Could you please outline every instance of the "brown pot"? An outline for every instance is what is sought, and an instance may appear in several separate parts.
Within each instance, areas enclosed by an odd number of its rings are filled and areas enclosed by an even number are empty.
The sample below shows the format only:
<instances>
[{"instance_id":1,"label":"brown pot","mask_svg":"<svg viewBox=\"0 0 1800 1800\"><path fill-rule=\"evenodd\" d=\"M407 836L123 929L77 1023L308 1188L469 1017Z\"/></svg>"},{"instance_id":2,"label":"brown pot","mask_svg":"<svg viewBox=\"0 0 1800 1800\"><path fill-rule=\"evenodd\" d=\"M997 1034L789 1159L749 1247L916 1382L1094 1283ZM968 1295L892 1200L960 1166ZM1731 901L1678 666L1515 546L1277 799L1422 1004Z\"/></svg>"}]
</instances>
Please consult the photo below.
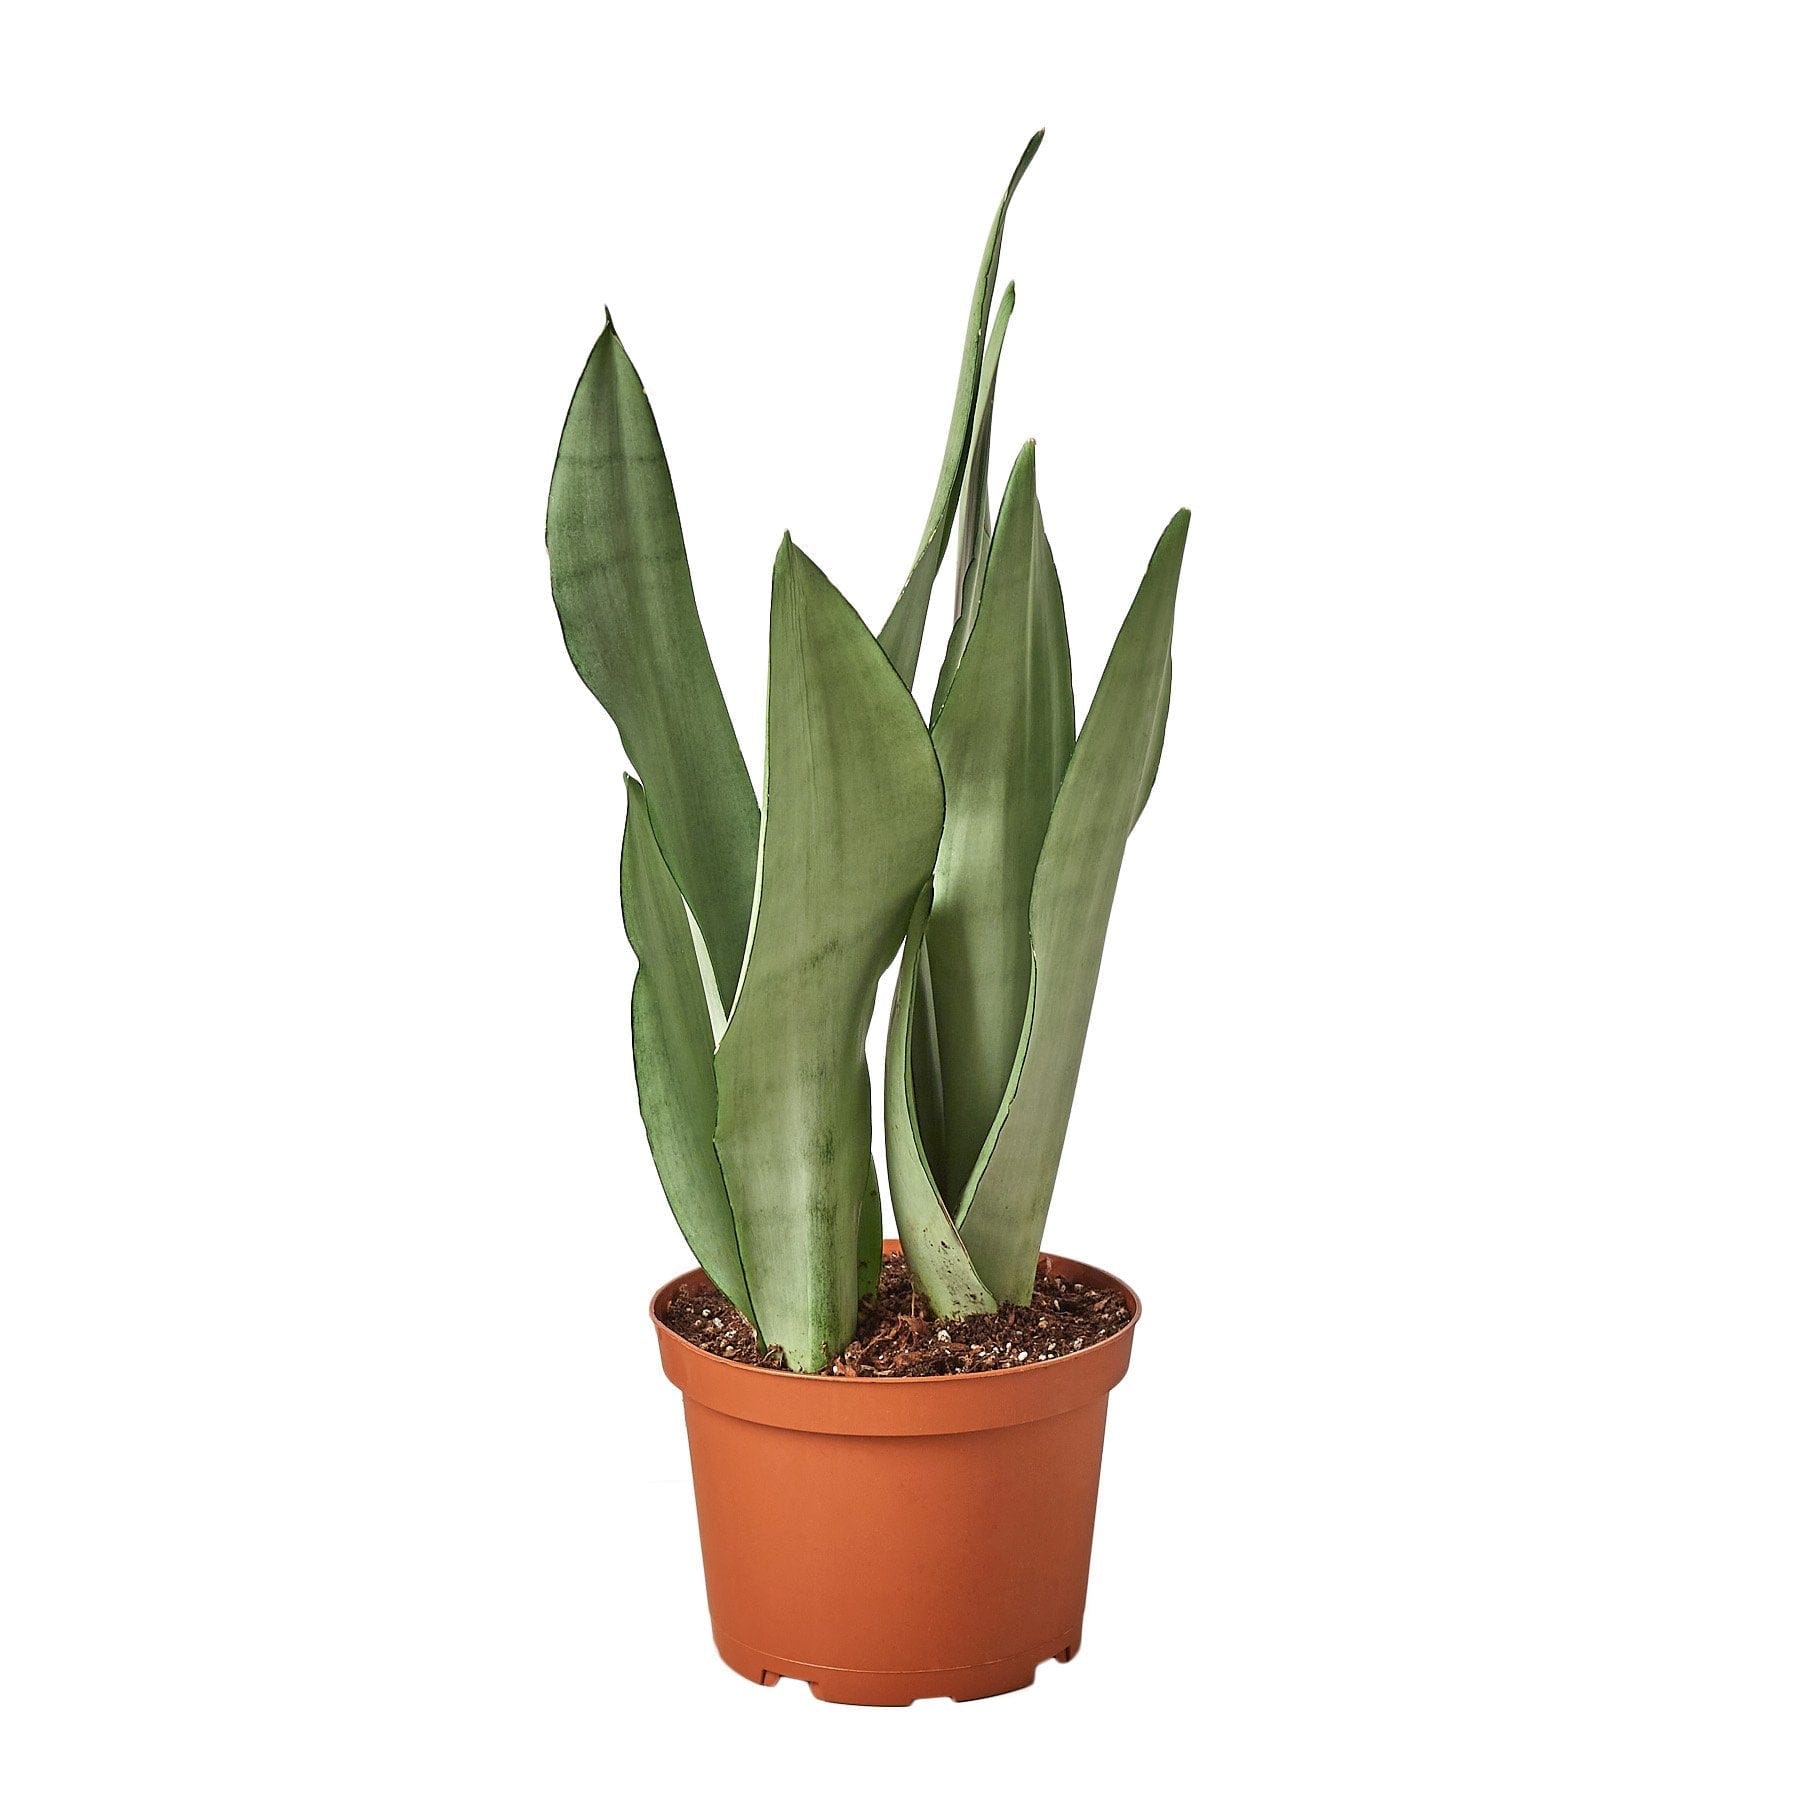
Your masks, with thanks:
<instances>
[{"instance_id":1,"label":"brown pot","mask_svg":"<svg viewBox=\"0 0 1800 1800\"><path fill-rule=\"evenodd\" d=\"M763 1685L798 1676L826 1701L899 1706L931 1695L973 1700L1030 1685L1040 1661L1072 1658L1080 1644L1108 1395L1127 1370L1139 1302L1116 1278L1078 1262L1052 1257L1056 1274L1126 1293L1133 1321L1117 1334L1070 1356L995 1371L932 1377L852 1378L795 1374L731 1363L694 1347L661 1323L677 1280L651 1302L665 1373L683 1393L708 1597L716 1645L728 1666Z\"/></svg>"}]
</instances>

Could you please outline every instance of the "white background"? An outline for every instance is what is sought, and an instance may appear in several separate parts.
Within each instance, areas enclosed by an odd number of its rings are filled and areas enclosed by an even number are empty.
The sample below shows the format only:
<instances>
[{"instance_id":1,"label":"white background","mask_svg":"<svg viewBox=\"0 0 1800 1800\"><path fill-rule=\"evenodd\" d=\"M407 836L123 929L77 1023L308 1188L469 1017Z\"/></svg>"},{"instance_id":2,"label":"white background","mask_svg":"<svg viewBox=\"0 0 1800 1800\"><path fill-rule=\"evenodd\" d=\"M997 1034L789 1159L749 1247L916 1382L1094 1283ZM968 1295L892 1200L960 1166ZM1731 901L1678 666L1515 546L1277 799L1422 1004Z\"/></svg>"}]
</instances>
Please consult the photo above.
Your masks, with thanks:
<instances>
[{"instance_id":1,"label":"white background","mask_svg":"<svg viewBox=\"0 0 1800 1800\"><path fill-rule=\"evenodd\" d=\"M1792 1796L1800 1785L1800 1477L1797 1473L1800 637L1800 145L1791 11L1778 5L1134 6L1098 7L63 7L14 20L0 65L4 200L5 1243L0 1258L0 1785L10 1797L999 1793ZM1161 523L1194 507L1167 762L1127 866L1050 1242L1126 1274L1147 1302L1135 1369L1115 1400L1084 1655L1002 1701L868 1714L741 1682L710 1651L676 1397L658 1374L643 1302L686 1258L655 1184L628 1081L617 739L564 661L541 553L542 500L566 397L608 302L660 412L708 628L755 765L769 561L784 527L877 619L903 577L930 492L981 233L1020 145L1047 124L1006 248L1020 294L1001 386L998 464L1033 433L1085 697Z\"/></svg>"}]
</instances>

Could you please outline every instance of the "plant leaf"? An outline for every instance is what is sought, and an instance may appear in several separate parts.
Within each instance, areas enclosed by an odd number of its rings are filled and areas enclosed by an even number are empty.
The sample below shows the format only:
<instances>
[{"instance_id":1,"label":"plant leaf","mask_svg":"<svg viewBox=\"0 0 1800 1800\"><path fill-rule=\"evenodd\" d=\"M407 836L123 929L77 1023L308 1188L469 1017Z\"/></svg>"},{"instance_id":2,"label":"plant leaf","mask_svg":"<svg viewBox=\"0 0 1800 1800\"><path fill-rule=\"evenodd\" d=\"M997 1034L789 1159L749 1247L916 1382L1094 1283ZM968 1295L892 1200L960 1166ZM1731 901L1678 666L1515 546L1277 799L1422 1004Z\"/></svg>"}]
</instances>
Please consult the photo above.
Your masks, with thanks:
<instances>
[{"instance_id":1,"label":"plant leaf","mask_svg":"<svg viewBox=\"0 0 1800 1800\"><path fill-rule=\"evenodd\" d=\"M700 925L721 993L733 993L744 956L759 830L756 799L697 613L675 498L654 415L609 317L576 387L561 437L550 489L546 533L554 595L569 655L584 682L611 714L647 797L650 818L672 876Z\"/></svg>"},{"instance_id":2,"label":"plant leaf","mask_svg":"<svg viewBox=\"0 0 1800 1800\"><path fill-rule=\"evenodd\" d=\"M973 294L946 447L930 509L912 569L880 633L880 644L908 688L915 677L931 591L947 550L949 517L957 496L970 445L988 321L993 301L997 265L1009 205L1044 136L1041 129L1030 139L1015 168L988 234Z\"/></svg>"},{"instance_id":3,"label":"plant leaf","mask_svg":"<svg viewBox=\"0 0 1800 1800\"><path fill-rule=\"evenodd\" d=\"M935 901L926 940L942 1084L944 1192L960 1195L975 1168L1006 1091L1019 1043L1033 961L1030 916L1034 875L1076 736L1069 648L1060 585L1038 505L1034 445L1027 443L1015 462L1001 506L974 627L931 734L945 778L946 822L935 875Z\"/></svg>"},{"instance_id":4,"label":"plant leaf","mask_svg":"<svg viewBox=\"0 0 1800 1800\"><path fill-rule=\"evenodd\" d=\"M992 538L988 486L995 384L999 362L1015 301L1015 288L1010 282L1003 294L984 351L972 446L964 478L960 514L955 621L947 640L929 717L935 722L967 643L979 599L980 584Z\"/></svg>"},{"instance_id":5,"label":"plant leaf","mask_svg":"<svg viewBox=\"0 0 1800 1800\"><path fill-rule=\"evenodd\" d=\"M909 1049L911 1060L908 1071L913 1122L922 1149L941 1193L955 1192L946 1183L944 1146L943 1083L928 959L922 945L913 979L913 1026Z\"/></svg>"},{"instance_id":6,"label":"plant leaf","mask_svg":"<svg viewBox=\"0 0 1800 1800\"><path fill-rule=\"evenodd\" d=\"M913 1057L920 968L933 895L929 888L919 895L908 932L890 1020L886 1062L885 1123L890 1188L896 1221L911 1278L939 1318L955 1318L996 1311L996 1303L962 1245L929 1161L918 1115Z\"/></svg>"},{"instance_id":7,"label":"plant leaf","mask_svg":"<svg viewBox=\"0 0 1800 1800\"><path fill-rule=\"evenodd\" d=\"M640 964L631 999L633 1050L640 1109L661 1183L681 1230L702 1267L731 1303L753 1317L726 1186L713 1143L717 1101L713 1063L713 1037L689 915L655 838L642 786L627 776L627 812L621 861L621 890L625 929Z\"/></svg>"},{"instance_id":8,"label":"plant leaf","mask_svg":"<svg viewBox=\"0 0 1800 1800\"><path fill-rule=\"evenodd\" d=\"M1033 969L1027 1019L1008 1093L964 1199L958 1223L963 1240L988 1287L1002 1300L1027 1301L1068 1121L1125 843L1155 776L1167 723L1174 607L1189 514L1178 511L1159 542L1115 644L1056 801L1034 880L1030 911Z\"/></svg>"},{"instance_id":9,"label":"plant leaf","mask_svg":"<svg viewBox=\"0 0 1800 1800\"><path fill-rule=\"evenodd\" d=\"M765 815L754 922L743 982L716 1057L719 1093L718 1146L759 1328L799 1370L821 1369L852 1335L856 1313L859 1223L870 1169L870 1098L865 1046L878 979L899 947L915 897L929 878L943 822L942 785L928 735L913 700L859 617L812 562L785 539L775 563L771 617Z\"/></svg>"},{"instance_id":10,"label":"plant leaf","mask_svg":"<svg viewBox=\"0 0 1800 1800\"><path fill-rule=\"evenodd\" d=\"M867 1299L878 1290L883 1260L883 1238L879 1182L871 1156L859 1225L858 1250L858 1299Z\"/></svg>"}]
</instances>

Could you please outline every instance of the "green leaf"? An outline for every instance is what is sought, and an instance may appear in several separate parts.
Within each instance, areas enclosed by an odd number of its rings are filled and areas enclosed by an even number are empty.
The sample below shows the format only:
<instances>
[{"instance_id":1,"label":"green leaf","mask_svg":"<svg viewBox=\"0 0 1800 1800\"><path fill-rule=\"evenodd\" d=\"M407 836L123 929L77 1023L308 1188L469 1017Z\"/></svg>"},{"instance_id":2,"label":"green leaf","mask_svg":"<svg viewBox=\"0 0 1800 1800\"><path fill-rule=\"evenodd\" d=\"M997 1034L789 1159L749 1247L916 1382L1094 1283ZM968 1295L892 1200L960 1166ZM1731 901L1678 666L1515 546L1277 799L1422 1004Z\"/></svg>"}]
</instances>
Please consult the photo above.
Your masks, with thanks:
<instances>
[{"instance_id":1,"label":"green leaf","mask_svg":"<svg viewBox=\"0 0 1800 1800\"><path fill-rule=\"evenodd\" d=\"M734 992L746 941L757 850L758 816L755 794L727 711L696 608L675 497L657 427L641 383L617 336L609 316L575 390L561 437L550 490L546 533L554 595L569 655L584 682L613 716L628 758L644 785L651 822L672 876L699 923L721 993Z\"/></svg>"},{"instance_id":2,"label":"green leaf","mask_svg":"<svg viewBox=\"0 0 1800 1800\"><path fill-rule=\"evenodd\" d=\"M947 551L949 517L958 493L972 437L985 338L993 302L997 266L1009 205L1044 136L1040 129L1029 141L1011 177L987 237L972 300L946 446L927 521L912 568L880 635L880 643L903 682L910 687L915 675L932 588Z\"/></svg>"},{"instance_id":3,"label":"green leaf","mask_svg":"<svg viewBox=\"0 0 1800 1800\"><path fill-rule=\"evenodd\" d=\"M742 986L716 1057L719 1094L717 1141L760 1331L798 1370L822 1369L855 1330L859 1227L871 1164L867 1039L877 981L899 947L915 897L930 876L943 821L942 785L928 735L912 698L854 610L810 561L785 539L773 570L764 827L751 943Z\"/></svg>"},{"instance_id":4,"label":"green leaf","mask_svg":"<svg viewBox=\"0 0 1800 1800\"><path fill-rule=\"evenodd\" d=\"M1006 1091L1018 1047L1032 971L1030 914L1034 875L1076 736L1068 639L1061 592L1037 497L1034 445L1027 444L1017 458L1003 498L974 627L932 733L945 782L946 819L935 879L936 896L926 940L942 1085L945 1192L960 1195L972 1174Z\"/></svg>"},{"instance_id":5,"label":"green leaf","mask_svg":"<svg viewBox=\"0 0 1800 1800\"><path fill-rule=\"evenodd\" d=\"M938 716L971 632L979 598L981 576L990 548L992 534L988 490L995 385L999 362L1015 301L1015 289L1010 282L1003 293L984 352L971 452L964 478L960 512L956 616L946 644L930 715L933 721Z\"/></svg>"},{"instance_id":6,"label":"green leaf","mask_svg":"<svg viewBox=\"0 0 1800 1800\"><path fill-rule=\"evenodd\" d=\"M880 1194L878 1178L871 1158L859 1224L858 1253L858 1299L867 1299L878 1290L883 1260L883 1239Z\"/></svg>"},{"instance_id":7,"label":"green leaf","mask_svg":"<svg viewBox=\"0 0 1800 1800\"><path fill-rule=\"evenodd\" d=\"M703 1269L732 1303L751 1317L751 1305L726 1188L713 1142L717 1101L713 1063L714 1042L689 915L655 838L642 786L627 776L627 814L621 862L621 889L625 928L640 965L631 1000L633 1047L640 1108L659 1178L681 1230Z\"/></svg>"},{"instance_id":8,"label":"green leaf","mask_svg":"<svg viewBox=\"0 0 1800 1800\"><path fill-rule=\"evenodd\" d=\"M992 535L988 482L997 373L1016 299L1016 287L1010 281L1002 294L984 348L970 453L964 477L959 519L957 610L959 620L973 603L977 569L986 556Z\"/></svg>"},{"instance_id":9,"label":"green leaf","mask_svg":"<svg viewBox=\"0 0 1800 1800\"><path fill-rule=\"evenodd\" d=\"M896 1221L911 1278L939 1318L957 1318L996 1311L996 1303L961 1242L932 1169L920 1127L912 1049L917 1037L916 1011L923 945L932 905L930 888L920 894L908 932L891 1014L886 1059L885 1123L890 1186Z\"/></svg>"},{"instance_id":10,"label":"green leaf","mask_svg":"<svg viewBox=\"0 0 1800 1800\"><path fill-rule=\"evenodd\" d=\"M921 946L912 985L913 1030L910 1042L909 1093L914 1125L921 1146L941 1193L952 1193L945 1170L942 1064L939 1058L935 1008L927 959Z\"/></svg>"},{"instance_id":11,"label":"green leaf","mask_svg":"<svg viewBox=\"0 0 1800 1800\"><path fill-rule=\"evenodd\" d=\"M1133 605L1121 629L1075 748L1045 836L1029 907L1034 969L1027 1017L1007 1097L963 1203L958 1223L962 1239L987 1285L1003 1300L1028 1300L1085 1043L1107 926L1127 837L1148 793L1160 759L1169 703L1173 614L1189 514L1177 512L1157 545Z\"/></svg>"}]
</instances>

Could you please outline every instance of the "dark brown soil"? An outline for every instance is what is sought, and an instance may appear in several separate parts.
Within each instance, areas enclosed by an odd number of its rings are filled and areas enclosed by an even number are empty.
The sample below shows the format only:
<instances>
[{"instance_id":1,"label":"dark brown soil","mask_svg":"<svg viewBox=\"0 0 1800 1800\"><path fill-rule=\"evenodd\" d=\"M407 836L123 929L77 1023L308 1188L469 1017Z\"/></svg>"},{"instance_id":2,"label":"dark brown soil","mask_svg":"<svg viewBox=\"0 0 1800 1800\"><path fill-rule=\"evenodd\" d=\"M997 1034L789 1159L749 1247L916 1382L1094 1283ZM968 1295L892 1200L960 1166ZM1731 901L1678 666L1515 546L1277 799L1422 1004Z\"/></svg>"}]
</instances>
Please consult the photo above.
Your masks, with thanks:
<instances>
[{"instance_id":1,"label":"dark brown soil","mask_svg":"<svg viewBox=\"0 0 1800 1800\"><path fill-rule=\"evenodd\" d=\"M1041 1260L1030 1307L1006 1305L996 1314L939 1322L912 1286L901 1254L886 1255L878 1293L860 1307L857 1336L826 1373L849 1377L905 1377L979 1372L1058 1357L1086 1348L1121 1330L1132 1318L1127 1300L1116 1290L1092 1287L1053 1274ZM759 1353L752 1327L712 1284L701 1278L676 1288L662 1319L666 1325L690 1343L728 1360L781 1369L781 1353L772 1347Z\"/></svg>"}]
</instances>

